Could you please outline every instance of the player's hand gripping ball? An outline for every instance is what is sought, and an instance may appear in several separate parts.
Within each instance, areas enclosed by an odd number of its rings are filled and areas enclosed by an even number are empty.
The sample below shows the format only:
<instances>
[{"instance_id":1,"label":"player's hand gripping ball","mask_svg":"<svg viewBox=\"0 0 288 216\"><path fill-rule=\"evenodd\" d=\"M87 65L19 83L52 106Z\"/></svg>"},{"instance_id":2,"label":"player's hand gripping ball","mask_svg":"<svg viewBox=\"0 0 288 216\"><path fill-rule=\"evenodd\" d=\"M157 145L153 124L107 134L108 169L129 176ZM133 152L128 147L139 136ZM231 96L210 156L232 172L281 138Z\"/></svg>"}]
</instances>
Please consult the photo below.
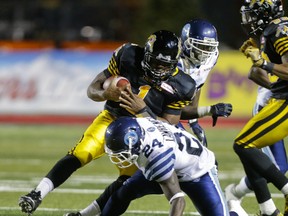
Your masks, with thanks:
<instances>
[{"instance_id":1,"label":"player's hand gripping ball","mask_svg":"<svg viewBox=\"0 0 288 216\"><path fill-rule=\"evenodd\" d=\"M125 89L125 87L128 85L130 85L130 83L128 79L124 77L120 76L112 76L105 80L105 82L103 84L103 89L105 89L105 90L110 86L116 88L114 87L118 88Z\"/></svg>"},{"instance_id":2,"label":"player's hand gripping ball","mask_svg":"<svg viewBox=\"0 0 288 216\"><path fill-rule=\"evenodd\" d=\"M105 93L104 94L107 100L119 101L119 98L121 94L121 91L125 90L126 87L131 85L128 79L124 77L120 76L112 76L105 80L105 81L103 84L103 88L105 91Z\"/></svg>"}]
</instances>

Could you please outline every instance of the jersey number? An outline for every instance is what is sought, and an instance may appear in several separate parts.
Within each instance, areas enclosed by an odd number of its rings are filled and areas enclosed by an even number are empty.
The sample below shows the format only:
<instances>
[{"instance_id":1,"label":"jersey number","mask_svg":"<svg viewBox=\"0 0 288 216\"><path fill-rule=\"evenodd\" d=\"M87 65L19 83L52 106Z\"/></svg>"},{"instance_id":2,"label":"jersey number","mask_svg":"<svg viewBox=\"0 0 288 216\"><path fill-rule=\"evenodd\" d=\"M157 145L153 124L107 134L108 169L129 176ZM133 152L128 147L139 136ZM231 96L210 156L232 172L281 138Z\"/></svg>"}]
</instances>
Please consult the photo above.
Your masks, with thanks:
<instances>
[{"instance_id":1,"label":"jersey number","mask_svg":"<svg viewBox=\"0 0 288 216\"><path fill-rule=\"evenodd\" d=\"M174 133L175 136L177 141L179 150L181 151L185 150L184 149L186 145L186 151L188 154L200 156L203 150L203 146L202 145L198 140L194 138L190 138L185 135L186 134L180 133Z\"/></svg>"}]
</instances>

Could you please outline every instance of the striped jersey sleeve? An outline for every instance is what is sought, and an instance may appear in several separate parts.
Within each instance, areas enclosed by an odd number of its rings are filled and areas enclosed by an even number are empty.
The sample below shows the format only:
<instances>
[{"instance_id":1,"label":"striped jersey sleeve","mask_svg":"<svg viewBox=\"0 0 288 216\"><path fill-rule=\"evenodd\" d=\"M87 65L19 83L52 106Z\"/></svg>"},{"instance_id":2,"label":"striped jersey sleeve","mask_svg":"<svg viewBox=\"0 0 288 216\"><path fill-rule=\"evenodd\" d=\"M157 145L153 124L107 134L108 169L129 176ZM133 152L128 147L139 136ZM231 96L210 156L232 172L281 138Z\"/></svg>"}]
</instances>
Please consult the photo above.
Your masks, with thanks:
<instances>
[{"instance_id":1,"label":"striped jersey sleeve","mask_svg":"<svg viewBox=\"0 0 288 216\"><path fill-rule=\"evenodd\" d=\"M160 182L170 177L174 171L175 155L172 146L164 151L157 151L156 156L154 153L154 158L152 154L151 156L153 157L150 161L149 159L144 171L144 175L147 179L151 181L153 180L159 182Z\"/></svg>"}]
</instances>

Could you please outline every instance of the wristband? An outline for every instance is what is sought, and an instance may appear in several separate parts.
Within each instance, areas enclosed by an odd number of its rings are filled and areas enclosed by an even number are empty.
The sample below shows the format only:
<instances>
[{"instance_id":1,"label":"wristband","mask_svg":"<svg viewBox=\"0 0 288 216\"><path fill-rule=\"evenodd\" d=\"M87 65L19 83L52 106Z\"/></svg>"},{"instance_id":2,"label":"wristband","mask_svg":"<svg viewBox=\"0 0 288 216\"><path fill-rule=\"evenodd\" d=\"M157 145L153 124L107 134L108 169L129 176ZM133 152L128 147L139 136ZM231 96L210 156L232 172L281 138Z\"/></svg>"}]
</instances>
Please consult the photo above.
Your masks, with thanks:
<instances>
[{"instance_id":1,"label":"wristband","mask_svg":"<svg viewBox=\"0 0 288 216\"><path fill-rule=\"evenodd\" d=\"M191 124L196 123L198 120L199 119L190 119L188 120L189 124Z\"/></svg>"},{"instance_id":2,"label":"wristband","mask_svg":"<svg viewBox=\"0 0 288 216\"><path fill-rule=\"evenodd\" d=\"M180 197L184 197L185 196L183 192L179 192L175 194L174 194L170 200L169 201L170 206L171 205L173 201L174 200Z\"/></svg>"},{"instance_id":3,"label":"wristband","mask_svg":"<svg viewBox=\"0 0 288 216\"><path fill-rule=\"evenodd\" d=\"M262 66L260 67L270 73L272 73L274 67L274 63L269 62L268 63L265 59L264 62Z\"/></svg>"},{"instance_id":4,"label":"wristband","mask_svg":"<svg viewBox=\"0 0 288 216\"><path fill-rule=\"evenodd\" d=\"M202 107L198 107L197 110L198 117L202 117L210 114L211 107L209 106L206 106Z\"/></svg>"},{"instance_id":5,"label":"wristband","mask_svg":"<svg viewBox=\"0 0 288 216\"><path fill-rule=\"evenodd\" d=\"M144 108L140 110L135 114L137 118L138 117L151 117L155 119L157 118L156 114L153 113L153 112L149 107L145 106Z\"/></svg>"}]
</instances>

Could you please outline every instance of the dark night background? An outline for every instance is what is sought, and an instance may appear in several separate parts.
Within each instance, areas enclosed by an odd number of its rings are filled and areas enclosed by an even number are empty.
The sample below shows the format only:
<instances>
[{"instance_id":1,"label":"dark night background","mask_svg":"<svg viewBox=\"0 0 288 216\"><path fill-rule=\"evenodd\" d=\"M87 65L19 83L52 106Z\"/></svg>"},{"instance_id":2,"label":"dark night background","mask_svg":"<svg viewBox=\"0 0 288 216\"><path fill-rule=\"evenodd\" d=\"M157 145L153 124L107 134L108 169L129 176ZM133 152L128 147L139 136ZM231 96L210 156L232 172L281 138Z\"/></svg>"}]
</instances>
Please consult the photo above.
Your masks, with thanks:
<instances>
[{"instance_id":1,"label":"dark night background","mask_svg":"<svg viewBox=\"0 0 288 216\"><path fill-rule=\"evenodd\" d=\"M182 27L186 21L195 18L200 18L207 19L217 27L220 44L220 48L237 49L247 37L242 31L240 23L240 15L239 10L243 0L144 0L59 0L0 0L0 40L12 40L16 41L31 40L40 40L38 41L52 40L56 42L67 41L128 41L136 43L143 44L148 36L155 31L162 29L167 29L179 34Z\"/></svg>"}]
</instances>

